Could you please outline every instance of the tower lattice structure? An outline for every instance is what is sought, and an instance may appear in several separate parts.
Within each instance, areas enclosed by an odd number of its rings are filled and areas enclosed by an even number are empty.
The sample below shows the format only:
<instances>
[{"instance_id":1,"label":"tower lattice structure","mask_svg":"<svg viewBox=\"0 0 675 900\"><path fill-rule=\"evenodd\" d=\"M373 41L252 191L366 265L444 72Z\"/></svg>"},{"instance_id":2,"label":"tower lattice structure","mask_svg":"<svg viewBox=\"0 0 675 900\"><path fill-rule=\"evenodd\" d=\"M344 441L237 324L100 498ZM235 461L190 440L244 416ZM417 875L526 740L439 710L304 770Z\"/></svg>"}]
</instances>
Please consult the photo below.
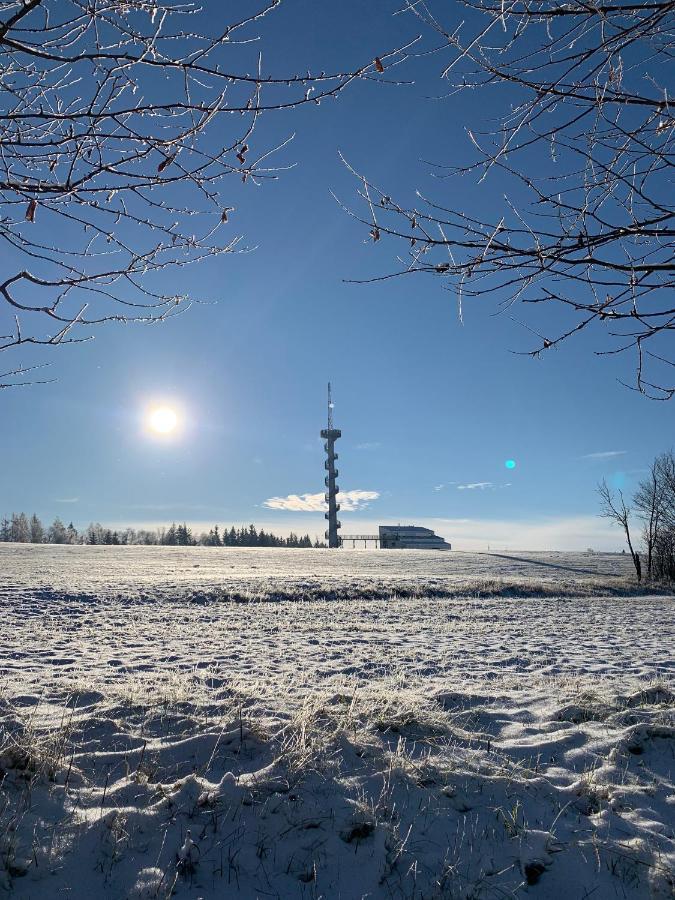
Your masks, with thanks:
<instances>
[{"instance_id":1,"label":"tower lattice structure","mask_svg":"<svg viewBox=\"0 0 675 900\"><path fill-rule=\"evenodd\" d=\"M330 381L328 387L328 418L327 427L321 431L321 437L325 439L324 447L326 452L325 468L327 472L325 479L326 492L325 499L328 505L328 510L325 514L328 524L328 528L324 534L330 548L336 548L340 546L340 539L338 533L341 524L337 517L340 505L337 501L337 496L339 488L336 482L338 471L335 465L338 455L335 451L335 441L341 437L341 431L335 428L333 422L333 406Z\"/></svg>"}]
</instances>

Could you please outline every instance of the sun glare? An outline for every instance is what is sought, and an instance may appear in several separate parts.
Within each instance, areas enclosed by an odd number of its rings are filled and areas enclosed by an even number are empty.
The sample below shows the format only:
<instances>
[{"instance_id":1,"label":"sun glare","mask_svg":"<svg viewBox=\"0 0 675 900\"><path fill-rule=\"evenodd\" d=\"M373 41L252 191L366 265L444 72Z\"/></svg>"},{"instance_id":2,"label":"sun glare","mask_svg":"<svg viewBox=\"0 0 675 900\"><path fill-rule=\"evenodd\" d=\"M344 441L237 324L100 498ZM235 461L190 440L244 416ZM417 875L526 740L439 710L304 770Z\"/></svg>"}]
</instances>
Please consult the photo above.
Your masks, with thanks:
<instances>
[{"instance_id":1,"label":"sun glare","mask_svg":"<svg viewBox=\"0 0 675 900\"><path fill-rule=\"evenodd\" d=\"M160 407L155 409L150 413L149 420L149 425L151 430L156 433L163 434L167 434L175 430L178 423L178 419L174 410L168 407Z\"/></svg>"}]
</instances>

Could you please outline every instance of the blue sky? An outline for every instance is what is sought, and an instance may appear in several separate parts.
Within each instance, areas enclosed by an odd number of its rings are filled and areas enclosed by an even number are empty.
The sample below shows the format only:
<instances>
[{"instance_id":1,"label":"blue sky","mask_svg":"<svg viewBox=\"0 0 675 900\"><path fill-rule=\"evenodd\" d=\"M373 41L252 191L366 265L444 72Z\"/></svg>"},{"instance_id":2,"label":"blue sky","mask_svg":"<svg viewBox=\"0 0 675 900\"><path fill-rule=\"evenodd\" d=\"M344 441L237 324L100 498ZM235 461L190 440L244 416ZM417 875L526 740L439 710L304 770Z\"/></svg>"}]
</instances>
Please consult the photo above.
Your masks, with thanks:
<instances>
[{"instance_id":1,"label":"blue sky","mask_svg":"<svg viewBox=\"0 0 675 900\"><path fill-rule=\"evenodd\" d=\"M630 492L655 454L672 445L673 405L647 401L617 383L633 378L630 358L597 358L601 336L586 335L538 361L511 352L528 348L528 334L483 302L465 306L463 325L458 320L455 296L436 279L418 276L365 285L344 283L392 269L397 248L383 241L375 247L363 230L338 207L329 190L355 205L355 184L339 161L338 150L379 184L409 199L415 188L452 193L452 202L484 213L499 194L500 184L451 183L431 179L426 159L457 162L471 155L464 128L498 114L497 107L461 99L429 100L442 61L431 58L395 71L417 80L410 86L356 85L334 102L267 120L260 128L259 145L297 134L278 162L295 165L273 184L237 186L230 226L255 251L218 258L177 276L189 290L214 300L158 327L110 327L89 344L59 348L48 356L56 384L0 392L0 414L4 423L0 504L3 514L20 509L85 525L92 519L111 524L152 524L184 519L195 524L257 522L278 531L324 532L321 512L268 508L266 500L323 492L323 454L319 431L324 424L326 381L334 384L341 489L378 495L341 516L344 532L363 531L393 521L429 524L460 548L493 546L525 549L620 548L620 535L598 517L594 488L602 476ZM395 13L399 2L324 4L287 0L263 37L269 68L341 67L366 60L417 33L413 22ZM169 439L150 435L143 423L148 409L158 402L176 407L182 426ZM23 353L9 362L26 364L46 358Z\"/></svg>"}]
</instances>

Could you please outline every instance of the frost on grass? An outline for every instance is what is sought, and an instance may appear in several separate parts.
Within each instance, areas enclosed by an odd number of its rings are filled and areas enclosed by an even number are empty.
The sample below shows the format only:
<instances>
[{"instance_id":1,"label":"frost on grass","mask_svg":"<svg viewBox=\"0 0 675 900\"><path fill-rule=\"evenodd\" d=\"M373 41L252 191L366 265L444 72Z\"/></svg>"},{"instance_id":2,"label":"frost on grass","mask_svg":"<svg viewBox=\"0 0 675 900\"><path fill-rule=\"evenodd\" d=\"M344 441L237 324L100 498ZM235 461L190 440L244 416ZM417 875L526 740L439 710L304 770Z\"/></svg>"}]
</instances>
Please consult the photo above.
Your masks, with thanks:
<instances>
[{"instance_id":1,"label":"frost on grass","mask_svg":"<svg viewBox=\"0 0 675 900\"><path fill-rule=\"evenodd\" d=\"M329 583L335 595L308 603L186 603L191 568L198 590L221 590L231 564L239 585L255 594L265 590L265 553L225 552L219 562L198 550L147 557L148 575L138 555L94 555L94 571L68 550L62 556L50 550L3 572L4 651L0 669L0 892L24 900L54 898L285 897L312 898L497 898L532 894L552 899L673 897L675 851L675 693L672 639L675 605L674 597L552 597L547 579L537 596L535 573L521 572L531 586L527 597L425 594L425 582L451 583L453 557L387 559L385 555L293 554L288 564L272 552L268 590L314 580ZM389 590L388 599L353 598L353 584L377 577ZM417 576L419 596L396 597L396 582ZM460 579L478 577L480 560L457 560ZM589 579L612 580L608 562L594 563ZM494 564L482 577L497 580L513 577ZM557 557L552 564L580 568L579 559ZM313 559L331 557L318 574L312 574Z\"/></svg>"},{"instance_id":2,"label":"frost on grass","mask_svg":"<svg viewBox=\"0 0 675 900\"><path fill-rule=\"evenodd\" d=\"M508 736L517 720L509 701L491 696L427 695L421 682L410 688L394 681L337 692L311 693L296 709L274 709L237 689L196 687L192 677L185 692L200 695L200 703L146 697L142 704L89 695L64 697L59 721L39 727L34 709L3 708L2 740L3 804L0 822L1 885L15 897L92 896L126 897L263 896L488 897L510 895L540 883L546 897L596 896L669 897L673 889L672 776L675 735L673 703L627 706L621 697L605 695L601 728L585 718L583 729L552 715L550 701L534 705L527 726Z\"/></svg>"},{"instance_id":3,"label":"frost on grass","mask_svg":"<svg viewBox=\"0 0 675 900\"><path fill-rule=\"evenodd\" d=\"M252 548L67 546L0 545L0 596L5 588L19 595L26 589L27 599L48 602L112 598L146 602L183 601L207 603L216 601L253 602L419 598L451 599L457 597L533 597L632 596L646 593L636 587L629 557L619 554L504 553L500 554L420 551L361 551L341 550L339 554Z\"/></svg>"}]
</instances>

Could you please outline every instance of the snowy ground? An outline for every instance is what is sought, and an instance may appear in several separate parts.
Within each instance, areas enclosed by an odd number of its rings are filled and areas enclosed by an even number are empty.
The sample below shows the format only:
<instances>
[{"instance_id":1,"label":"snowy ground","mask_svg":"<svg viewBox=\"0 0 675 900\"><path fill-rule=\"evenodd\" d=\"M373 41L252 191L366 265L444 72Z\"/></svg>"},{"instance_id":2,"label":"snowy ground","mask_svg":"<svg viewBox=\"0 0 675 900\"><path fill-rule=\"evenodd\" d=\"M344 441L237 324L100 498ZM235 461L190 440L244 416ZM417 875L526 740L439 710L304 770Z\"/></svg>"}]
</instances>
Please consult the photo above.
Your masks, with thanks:
<instances>
[{"instance_id":1,"label":"snowy ground","mask_svg":"<svg viewBox=\"0 0 675 900\"><path fill-rule=\"evenodd\" d=\"M620 556L572 554L503 554L142 548L40 547L0 544L0 596L4 622L0 679L0 893L32 900L52 898L355 898L628 898L673 897L675 853L675 596L631 596L630 561Z\"/></svg>"}]
</instances>

